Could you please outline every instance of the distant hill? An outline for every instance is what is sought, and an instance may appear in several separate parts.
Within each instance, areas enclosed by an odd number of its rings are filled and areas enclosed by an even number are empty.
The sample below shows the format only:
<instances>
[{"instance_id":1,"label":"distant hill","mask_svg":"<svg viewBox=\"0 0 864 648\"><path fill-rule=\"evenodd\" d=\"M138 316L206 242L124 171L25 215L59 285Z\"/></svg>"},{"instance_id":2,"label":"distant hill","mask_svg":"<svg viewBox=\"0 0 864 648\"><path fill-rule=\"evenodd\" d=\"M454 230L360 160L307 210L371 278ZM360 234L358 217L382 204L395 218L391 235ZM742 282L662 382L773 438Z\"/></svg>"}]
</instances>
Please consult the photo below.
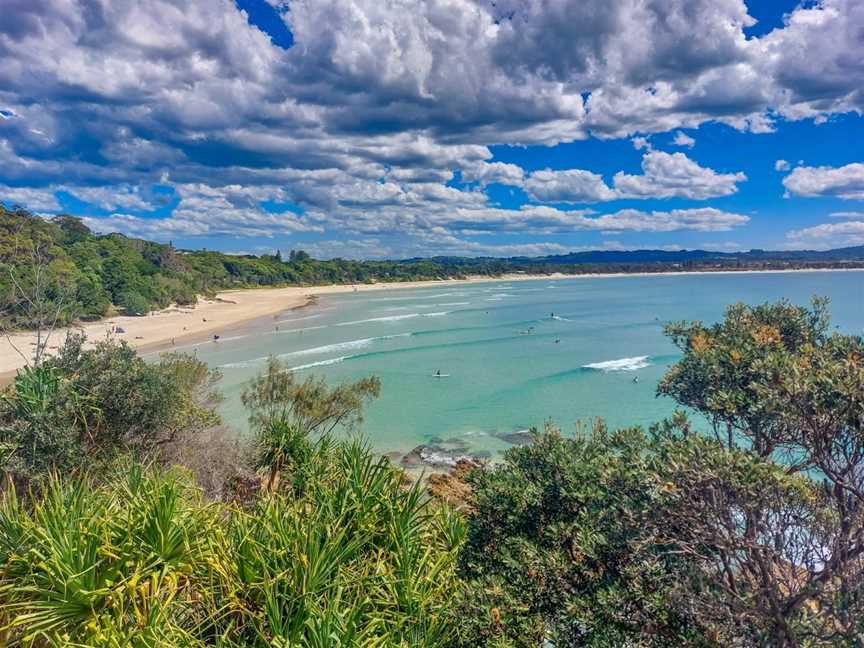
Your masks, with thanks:
<instances>
[{"instance_id":1,"label":"distant hill","mask_svg":"<svg viewBox=\"0 0 864 648\"><path fill-rule=\"evenodd\" d=\"M482 261L505 262L520 265L569 265L596 264L667 264L702 263L714 261L726 264L736 261L747 263L757 263L769 261L794 262L864 262L864 245L827 250L798 250L770 251L758 249L738 252L725 252L701 250L679 250L675 251L656 249L624 250L600 250L576 252L566 254L535 257L512 257L506 258L437 256L425 259L447 264L470 264ZM419 258L405 259L405 262L412 262L422 260Z\"/></svg>"}]
</instances>

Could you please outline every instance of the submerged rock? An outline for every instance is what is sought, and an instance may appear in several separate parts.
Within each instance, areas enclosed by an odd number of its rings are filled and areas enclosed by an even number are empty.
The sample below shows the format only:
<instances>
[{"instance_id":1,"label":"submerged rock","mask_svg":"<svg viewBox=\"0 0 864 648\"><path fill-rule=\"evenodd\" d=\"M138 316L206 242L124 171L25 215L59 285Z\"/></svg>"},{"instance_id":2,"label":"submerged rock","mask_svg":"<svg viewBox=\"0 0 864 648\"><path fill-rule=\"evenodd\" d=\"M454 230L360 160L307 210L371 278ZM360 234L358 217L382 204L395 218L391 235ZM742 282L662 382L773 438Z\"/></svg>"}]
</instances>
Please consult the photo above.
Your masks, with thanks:
<instances>
[{"instance_id":1,"label":"submerged rock","mask_svg":"<svg viewBox=\"0 0 864 648\"><path fill-rule=\"evenodd\" d=\"M467 447L450 448L440 445L428 445L424 444L416 447L404 456L401 461L402 466L409 468L420 466L428 466L434 468L451 468L456 466L459 461L477 461L479 456L467 453Z\"/></svg>"},{"instance_id":2,"label":"submerged rock","mask_svg":"<svg viewBox=\"0 0 864 648\"><path fill-rule=\"evenodd\" d=\"M496 437L512 445L530 445L533 441L533 433L529 428L507 433L499 433L495 434Z\"/></svg>"}]
</instances>

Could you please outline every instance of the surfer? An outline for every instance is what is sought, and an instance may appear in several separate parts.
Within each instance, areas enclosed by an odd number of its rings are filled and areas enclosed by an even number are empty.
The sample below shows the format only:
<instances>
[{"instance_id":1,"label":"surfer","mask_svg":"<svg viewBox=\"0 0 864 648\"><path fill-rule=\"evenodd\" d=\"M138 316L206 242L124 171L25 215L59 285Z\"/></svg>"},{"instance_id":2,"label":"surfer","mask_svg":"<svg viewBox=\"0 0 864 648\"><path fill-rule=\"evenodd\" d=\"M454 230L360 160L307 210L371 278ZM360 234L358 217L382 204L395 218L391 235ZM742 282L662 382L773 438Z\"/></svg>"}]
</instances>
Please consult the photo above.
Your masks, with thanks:
<instances>
[{"instance_id":1,"label":"surfer","mask_svg":"<svg viewBox=\"0 0 864 648\"><path fill-rule=\"evenodd\" d=\"M438 370L436 370L436 377L441 377L441 373L440 369Z\"/></svg>"},{"instance_id":2,"label":"surfer","mask_svg":"<svg viewBox=\"0 0 864 648\"><path fill-rule=\"evenodd\" d=\"M639 381L638 376L634 376L632 383L638 383Z\"/></svg>"}]
</instances>

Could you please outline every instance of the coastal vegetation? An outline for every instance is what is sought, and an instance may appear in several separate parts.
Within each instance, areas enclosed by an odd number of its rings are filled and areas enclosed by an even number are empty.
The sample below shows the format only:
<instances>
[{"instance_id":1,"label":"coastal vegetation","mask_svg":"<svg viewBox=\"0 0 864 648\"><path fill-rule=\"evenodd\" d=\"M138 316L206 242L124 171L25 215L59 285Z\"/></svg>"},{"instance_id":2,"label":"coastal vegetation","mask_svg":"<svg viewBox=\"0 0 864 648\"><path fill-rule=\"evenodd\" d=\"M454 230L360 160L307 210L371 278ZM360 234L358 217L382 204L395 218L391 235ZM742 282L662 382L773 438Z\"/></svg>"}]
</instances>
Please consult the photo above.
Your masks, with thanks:
<instances>
[{"instance_id":1,"label":"coastal vegetation","mask_svg":"<svg viewBox=\"0 0 864 648\"><path fill-rule=\"evenodd\" d=\"M451 474L425 482L372 452L358 436L365 407L381 390L376 377L333 386L313 376L302 380L274 358L243 392L252 434L247 442L225 428L217 413L219 374L193 356L174 353L147 364L124 343L106 339L91 346L72 335L52 358L37 353L0 396L0 459L4 476L0 501L0 642L10 646L239 646L644 647L838 648L860 646L864 630L864 339L832 330L826 301L817 299L808 307L782 302L731 306L720 323L668 323L666 332L682 354L657 387L683 410L649 428L610 430L601 422L562 431L550 423L494 464L467 463ZM22 318L32 317L39 301L22 305Z\"/></svg>"},{"instance_id":2,"label":"coastal vegetation","mask_svg":"<svg viewBox=\"0 0 864 648\"><path fill-rule=\"evenodd\" d=\"M40 330L49 326L102 318L118 310L132 316L174 304L194 304L200 295L211 296L219 290L267 286L341 284L415 281L483 276L492 277L512 273L551 274L584 274L614 272L645 272L864 267L864 247L818 252L797 251L733 253L647 250L627 252L602 251L543 257L483 258L444 257L370 261L338 259L318 260L301 250L259 255L235 255L216 251L176 249L171 243L158 243L117 234L95 235L79 218L63 215L45 219L21 209L7 209L0 205L0 328L24 328Z\"/></svg>"}]
</instances>

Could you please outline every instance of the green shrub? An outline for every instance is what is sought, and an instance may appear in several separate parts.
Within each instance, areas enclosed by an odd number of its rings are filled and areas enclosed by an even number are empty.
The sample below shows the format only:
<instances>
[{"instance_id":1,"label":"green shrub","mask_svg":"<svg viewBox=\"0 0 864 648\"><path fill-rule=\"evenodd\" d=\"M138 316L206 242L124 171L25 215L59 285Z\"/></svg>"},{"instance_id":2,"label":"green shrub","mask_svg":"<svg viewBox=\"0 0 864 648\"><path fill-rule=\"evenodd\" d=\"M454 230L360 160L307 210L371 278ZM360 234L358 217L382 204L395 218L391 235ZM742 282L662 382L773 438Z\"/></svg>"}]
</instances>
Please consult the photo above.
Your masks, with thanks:
<instances>
[{"instance_id":1,"label":"green shrub","mask_svg":"<svg viewBox=\"0 0 864 648\"><path fill-rule=\"evenodd\" d=\"M446 510L429 507L418 485L406 489L401 472L360 444L330 444L327 440L317 442L309 466L311 478L304 497L265 494L251 510L204 503L183 472L162 472L123 461L111 478L66 480L55 477L31 502L21 502L11 490L0 503L0 610L8 646L219 646L226 648L283 646L314 647L395 646L442 647L451 633L445 614L452 597L456 553L463 536L462 524Z\"/></svg>"}]
</instances>

